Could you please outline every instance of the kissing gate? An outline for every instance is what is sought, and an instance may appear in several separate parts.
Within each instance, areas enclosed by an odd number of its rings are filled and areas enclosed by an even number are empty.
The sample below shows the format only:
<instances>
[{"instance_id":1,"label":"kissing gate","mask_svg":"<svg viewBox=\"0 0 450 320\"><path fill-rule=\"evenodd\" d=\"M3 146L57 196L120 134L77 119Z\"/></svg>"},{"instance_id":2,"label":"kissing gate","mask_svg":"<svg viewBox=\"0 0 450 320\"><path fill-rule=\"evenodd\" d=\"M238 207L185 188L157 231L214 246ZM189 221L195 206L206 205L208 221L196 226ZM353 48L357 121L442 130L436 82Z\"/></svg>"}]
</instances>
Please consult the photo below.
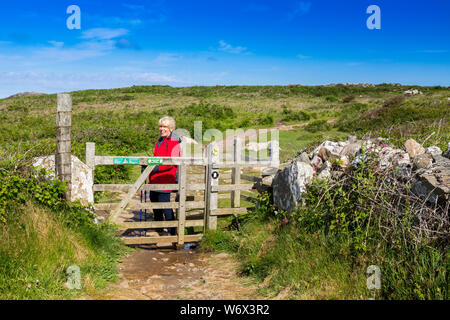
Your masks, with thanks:
<instances>
[{"instance_id":1,"label":"kissing gate","mask_svg":"<svg viewBox=\"0 0 450 320\"><path fill-rule=\"evenodd\" d=\"M241 195L241 191L249 191L254 188L252 183L243 184L240 179L257 182L260 178L242 174L241 171L252 167L279 167L279 148L278 141L272 137L269 150L269 159L262 160L242 155L242 141L240 137L234 139L231 161L220 162L218 144L213 142L206 146L202 157L186 157L186 143L182 139L181 148L181 157L173 158L167 157L159 158L143 156L136 157L120 156L95 156L95 143L86 143L86 164L94 171L95 166L104 165L117 165L122 164L144 166L141 174L134 184L93 184L93 191L121 191L126 193L120 203L99 203L94 205L97 210L109 211L109 221L118 225L122 232L122 238L125 244L175 244L180 247L186 242L199 241L203 233L191 234L186 234L186 227L202 227L203 232L208 229L217 229L217 216L241 214L247 212L248 207L241 207L241 198L251 202L255 202L253 197ZM178 184L147 184L149 176L155 165L178 165ZM147 201L150 197L146 195L152 190L173 190L177 192L176 201L154 203ZM169 221L147 221L150 209L167 209L174 209L175 220ZM147 230L157 228L171 228L176 227L177 235L173 236L165 236L147 235ZM231 202L228 208L218 208L219 197L225 196L226 191L231 192ZM220 178L224 183L231 180L231 184L219 184ZM124 219L123 215L129 215L131 210L133 216ZM227 169L232 172L222 172ZM194 196L187 194L194 192Z\"/></svg>"}]
</instances>

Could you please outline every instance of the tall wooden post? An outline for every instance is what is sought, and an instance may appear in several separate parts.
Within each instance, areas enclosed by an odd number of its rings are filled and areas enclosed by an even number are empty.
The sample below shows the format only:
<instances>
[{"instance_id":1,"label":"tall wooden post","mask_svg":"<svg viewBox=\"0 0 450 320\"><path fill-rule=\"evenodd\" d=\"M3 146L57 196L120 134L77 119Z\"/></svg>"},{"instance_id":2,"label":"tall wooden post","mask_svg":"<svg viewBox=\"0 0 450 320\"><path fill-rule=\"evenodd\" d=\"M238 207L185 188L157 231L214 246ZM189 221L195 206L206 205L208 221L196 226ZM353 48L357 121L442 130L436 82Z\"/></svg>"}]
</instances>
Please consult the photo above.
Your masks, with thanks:
<instances>
[{"instance_id":1,"label":"tall wooden post","mask_svg":"<svg viewBox=\"0 0 450 320\"><path fill-rule=\"evenodd\" d=\"M178 247L182 246L184 244L185 230L186 208L186 193L187 171L186 164L182 163L178 167L179 200L178 221L177 233L178 237L177 241ZM180 147L182 148L180 153L182 157L186 157L186 152L187 144L185 140L182 140Z\"/></svg>"},{"instance_id":2,"label":"tall wooden post","mask_svg":"<svg viewBox=\"0 0 450 320\"><path fill-rule=\"evenodd\" d=\"M218 163L219 155L219 150L217 142L213 141L212 143L208 144L205 151L205 155L208 162L207 165L206 175L205 179L206 183L205 198L205 223L204 225L206 230L210 229L217 230L217 216L210 215L212 211L218 208L218 191L212 191L212 186L217 186L219 183L219 170L214 168L214 164Z\"/></svg>"},{"instance_id":3,"label":"tall wooden post","mask_svg":"<svg viewBox=\"0 0 450 320\"><path fill-rule=\"evenodd\" d=\"M93 188L94 181L95 163L95 143L89 142L87 142L86 145L86 164L89 168L91 177L92 184L91 188ZM93 196L94 192L92 189L92 194Z\"/></svg>"},{"instance_id":4,"label":"tall wooden post","mask_svg":"<svg viewBox=\"0 0 450 320\"><path fill-rule=\"evenodd\" d=\"M94 170L95 166L95 143L89 142L87 142L86 145L86 164L90 169Z\"/></svg>"},{"instance_id":5,"label":"tall wooden post","mask_svg":"<svg viewBox=\"0 0 450 320\"><path fill-rule=\"evenodd\" d=\"M232 184L238 185L240 184L241 168L239 164L241 163L242 141L239 137L235 137L237 138L234 138L233 149L233 156L234 166L232 169ZM231 192L231 207L234 208L239 208L240 206L240 190L236 190Z\"/></svg>"},{"instance_id":6,"label":"tall wooden post","mask_svg":"<svg viewBox=\"0 0 450 320\"><path fill-rule=\"evenodd\" d=\"M56 173L58 178L62 181L67 181L68 189L66 195L66 200L71 201L71 181L72 176L71 153L71 139L72 117L72 99L70 94L57 94L57 108L56 125L57 129L56 148L57 146L56 155Z\"/></svg>"}]
</instances>

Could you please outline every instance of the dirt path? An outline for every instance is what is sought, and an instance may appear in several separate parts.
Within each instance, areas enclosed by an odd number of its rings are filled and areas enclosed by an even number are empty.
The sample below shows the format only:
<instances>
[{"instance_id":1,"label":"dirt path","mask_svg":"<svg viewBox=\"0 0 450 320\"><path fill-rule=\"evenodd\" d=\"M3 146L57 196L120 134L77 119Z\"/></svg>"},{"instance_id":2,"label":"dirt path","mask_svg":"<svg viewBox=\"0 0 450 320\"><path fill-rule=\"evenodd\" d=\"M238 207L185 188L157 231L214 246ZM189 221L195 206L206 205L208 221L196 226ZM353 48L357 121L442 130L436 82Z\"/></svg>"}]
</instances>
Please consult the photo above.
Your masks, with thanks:
<instances>
[{"instance_id":1,"label":"dirt path","mask_svg":"<svg viewBox=\"0 0 450 320\"><path fill-rule=\"evenodd\" d=\"M226 253L214 254L199 253L195 250L153 249L139 249L131 254L120 266L120 280L106 289L83 299L109 300L144 300L148 299L155 300L182 300L186 299L203 300L216 300L263 299L257 292L258 287L245 278L238 277L237 263Z\"/></svg>"}]
</instances>

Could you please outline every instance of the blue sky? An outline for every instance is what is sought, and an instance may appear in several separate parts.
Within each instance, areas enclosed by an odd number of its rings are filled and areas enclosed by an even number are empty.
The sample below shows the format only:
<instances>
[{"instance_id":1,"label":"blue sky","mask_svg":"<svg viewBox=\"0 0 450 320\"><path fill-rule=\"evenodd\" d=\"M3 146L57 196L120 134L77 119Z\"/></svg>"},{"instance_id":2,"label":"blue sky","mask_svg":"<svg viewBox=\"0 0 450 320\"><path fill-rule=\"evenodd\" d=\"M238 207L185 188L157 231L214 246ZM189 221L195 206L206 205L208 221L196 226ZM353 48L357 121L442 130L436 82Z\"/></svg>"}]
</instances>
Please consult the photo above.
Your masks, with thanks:
<instances>
[{"instance_id":1,"label":"blue sky","mask_svg":"<svg viewBox=\"0 0 450 320\"><path fill-rule=\"evenodd\" d=\"M450 86L450 0L413 1L399 0L323 0L279 1L191 0L61 1L17 0L12 2L1 1L0 10L0 97L24 91L35 91L51 93L94 88L111 88L135 85L167 84L173 86L212 85L279 85L294 84L313 85L350 82L391 83ZM68 30L65 22L71 15L65 12L70 5L77 5L81 10L81 29ZM381 30L368 30L366 23L370 15L366 11L370 5L377 5L381 10Z\"/></svg>"}]
</instances>

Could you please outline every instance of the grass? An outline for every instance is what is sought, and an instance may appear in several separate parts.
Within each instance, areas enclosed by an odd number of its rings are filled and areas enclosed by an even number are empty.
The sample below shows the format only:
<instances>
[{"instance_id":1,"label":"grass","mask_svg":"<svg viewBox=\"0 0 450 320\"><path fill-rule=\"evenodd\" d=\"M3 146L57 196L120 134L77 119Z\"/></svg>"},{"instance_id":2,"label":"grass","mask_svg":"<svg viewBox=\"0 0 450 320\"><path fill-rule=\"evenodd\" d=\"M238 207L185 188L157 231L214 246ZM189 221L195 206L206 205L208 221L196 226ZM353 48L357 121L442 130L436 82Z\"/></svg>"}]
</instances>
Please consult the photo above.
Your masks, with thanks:
<instances>
[{"instance_id":1,"label":"grass","mask_svg":"<svg viewBox=\"0 0 450 320\"><path fill-rule=\"evenodd\" d=\"M325 140L346 140L347 133L339 131L336 129L331 129L327 131L322 131L313 133L306 130L302 127L298 127L288 131L279 131L280 157L280 161L285 162L293 158L298 155L300 151L305 149L311 146L322 142Z\"/></svg>"},{"instance_id":2,"label":"grass","mask_svg":"<svg viewBox=\"0 0 450 320\"><path fill-rule=\"evenodd\" d=\"M311 236L299 233L297 229L288 227L281 230L275 228L276 222L253 220L241 225L239 231L226 231L220 230L208 232L202 243L202 249L206 251L211 250L232 253L240 262L240 271L242 275L254 278L260 285L260 292L268 298L297 299L365 299L373 297L373 293L367 290L365 270L361 267L356 267L342 256L338 255L340 248L338 243L334 243L323 234L318 234Z\"/></svg>"},{"instance_id":3,"label":"grass","mask_svg":"<svg viewBox=\"0 0 450 320\"><path fill-rule=\"evenodd\" d=\"M288 131L280 131L280 158L283 163L324 140L344 140L349 133L361 137L368 133L389 137L400 148L407 139L412 137L426 146L437 145L444 151L450 138L449 122L450 90L444 87L425 87L382 84L374 87L346 86L227 86L172 88L167 86L138 86L117 89L73 91L73 153L84 162L86 142L96 142L96 155L152 155L154 143L159 135L156 122L162 115L172 115L177 122L177 127L187 129L193 138L193 121L202 120L202 134L208 129L216 128L225 133L226 129L266 128L284 124L297 126ZM267 296L297 299L349 299L376 298L365 286L366 276L364 268L348 259L336 239L331 239L323 234L305 234L291 226L275 228L273 221L252 219L240 224L232 217L219 217L218 224L223 230L210 231L203 242L204 249L233 252L242 264L241 273L257 278ZM67 267L75 263L81 267L84 292L102 286L116 278L117 271L115 267L123 249L118 243L111 228L73 228L66 225L65 220L50 209L29 205L17 209L23 211L18 220L0 225L0 299L50 299L75 297L78 293L64 288ZM56 95L0 99L0 152L16 152L38 146L40 155L53 154L55 149ZM139 167L131 166L105 166L95 168L95 183L131 183L140 175ZM398 98L407 89L419 89L424 95ZM104 201L111 201L114 195L109 192L97 195ZM399 274L391 277L391 288L402 287L394 280L403 276ZM229 199L221 199L218 206L229 206ZM429 268L425 261L415 264L420 268ZM407 288L420 293L422 288ZM239 227L230 232L230 225Z\"/></svg>"},{"instance_id":4,"label":"grass","mask_svg":"<svg viewBox=\"0 0 450 320\"><path fill-rule=\"evenodd\" d=\"M394 124L395 135L418 134L422 136L433 132L428 129L430 121L443 119L440 132L448 130L449 93L446 87L416 87L381 84L374 87L342 86L232 86L172 88L167 86L155 86L100 90L73 91L73 152L83 161L86 142L95 142L98 155L111 155L152 154L155 139L158 137L157 120L167 114L174 116L177 122L177 127L187 129L193 137L193 122L199 120L203 122L203 132L207 129L216 128L224 132L228 129L273 127L278 123L305 125L306 132L301 133L310 139L308 133L325 134L335 129L346 134L356 132L360 134L366 131L388 129ZM0 99L0 142L4 147L15 149L20 144L25 147L40 143L46 147L46 152L51 153L55 148L55 117L56 95ZM416 88L423 92L422 96L409 97L401 104L377 113L374 118L367 118L367 113L382 107L385 103L410 88ZM281 144L281 157L287 160L295 150ZM436 143L438 139L447 136L434 135L427 143ZM411 129L410 121L420 122L420 128ZM295 142L291 148L298 148Z\"/></svg>"},{"instance_id":5,"label":"grass","mask_svg":"<svg viewBox=\"0 0 450 320\"><path fill-rule=\"evenodd\" d=\"M21 214L15 219L9 220L8 224L0 226L0 299L14 300L19 299L73 299L84 293L103 288L110 282L118 280L118 270L116 264L126 254L127 250L115 235L114 230L107 226L96 226L75 228L67 226L65 219L50 209L41 207L30 202L16 210ZM81 270L81 290L71 290L64 284L68 281L67 268L73 265L79 266Z\"/></svg>"}]
</instances>

